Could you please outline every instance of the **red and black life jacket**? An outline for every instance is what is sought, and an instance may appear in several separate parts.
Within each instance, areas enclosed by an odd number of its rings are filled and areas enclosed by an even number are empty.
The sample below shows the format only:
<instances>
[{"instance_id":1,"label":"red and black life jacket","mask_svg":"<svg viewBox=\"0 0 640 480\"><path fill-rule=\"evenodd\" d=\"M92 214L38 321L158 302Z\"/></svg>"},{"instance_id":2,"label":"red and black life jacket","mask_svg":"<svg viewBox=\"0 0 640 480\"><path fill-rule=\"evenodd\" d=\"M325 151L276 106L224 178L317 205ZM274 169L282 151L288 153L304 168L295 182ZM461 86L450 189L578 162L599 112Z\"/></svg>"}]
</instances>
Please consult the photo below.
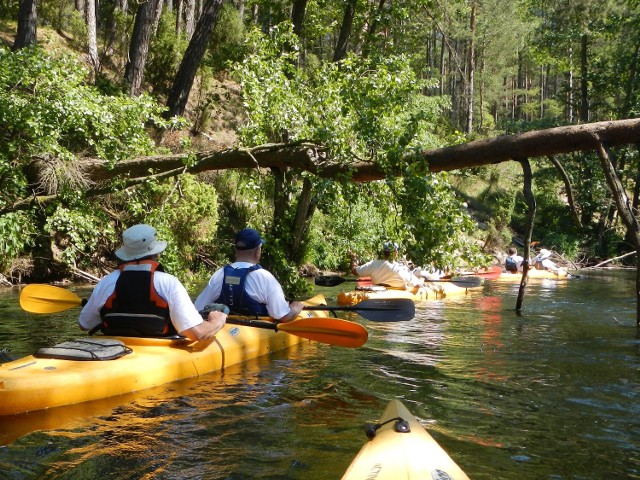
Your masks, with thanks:
<instances>
[{"instance_id":1,"label":"red and black life jacket","mask_svg":"<svg viewBox=\"0 0 640 480\"><path fill-rule=\"evenodd\" d=\"M101 330L104 334L111 335L143 337L159 337L176 335L177 333L170 319L168 303L158 294L154 286L154 272L163 271L161 266L158 262L151 260L141 260L122 264L118 267L121 272L116 282L115 289L100 311L102 321Z\"/></svg>"}]
</instances>

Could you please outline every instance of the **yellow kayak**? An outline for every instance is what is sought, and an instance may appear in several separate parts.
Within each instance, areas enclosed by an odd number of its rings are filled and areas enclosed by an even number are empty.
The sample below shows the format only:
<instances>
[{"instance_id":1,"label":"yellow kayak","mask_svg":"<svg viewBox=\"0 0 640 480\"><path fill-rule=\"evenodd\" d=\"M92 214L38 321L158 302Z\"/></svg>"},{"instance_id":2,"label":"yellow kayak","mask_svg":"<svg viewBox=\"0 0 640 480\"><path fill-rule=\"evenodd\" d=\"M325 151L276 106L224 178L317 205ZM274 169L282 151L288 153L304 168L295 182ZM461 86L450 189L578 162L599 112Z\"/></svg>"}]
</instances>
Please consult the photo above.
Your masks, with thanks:
<instances>
[{"instance_id":1,"label":"yellow kayak","mask_svg":"<svg viewBox=\"0 0 640 480\"><path fill-rule=\"evenodd\" d=\"M373 437L361 449L343 476L341 480L363 480L367 479L384 480L415 480L419 479L468 480L470 479L439 445L400 401L395 399L390 401L379 420ZM369 433L374 429L368 429Z\"/></svg>"},{"instance_id":2,"label":"yellow kayak","mask_svg":"<svg viewBox=\"0 0 640 480\"><path fill-rule=\"evenodd\" d=\"M329 317L329 312L321 310L303 310L301 317L282 326L287 331L228 324L212 340L195 342L182 338L177 339L89 336L51 348L45 348L35 354L0 365L0 415L9 415L90 401L142 390L174 381L202 375L214 371L295 345L303 341L304 333L312 331L314 339L322 341L323 329L308 326L308 317ZM104 360L81 360L64 358L76 349L78 343L90 345L88 350L99 348L107 352ZM304 303L308 305L326 305L324 297L320 294ZM338 319L318 318L318 322L324 324L334 320L341 322L339 327L353 323ZM296 321L302 325L303 333L296 334ZM271 321L265 318L259 320L263 323ZM89 356L97 355L90 351Z\"/></svg>"},{"instance_id":3,"label":"yellow kayak","mask_svg":"<svg viewBox=\"0 0 640 480\"><path fill-rule=\"evenodd\" d=\"M438 300L465 295L477 287L471 288L463 287L447 281L440 282L426 282L425 285L417 289L411 290L393 289L375 285L370 287L364 286L352 291L342 292L338 294L337 303L340 305L354 305L362 301L372 299L392 299L405 298L417 301Z\"/></svg>"},{"instance_id":4,"label":"yellow kayak","mask_svg":"<svg viewBox=\"0 0 640 480\"><path fill-rule=\"evenodd\" d=\"M567 270L561 269L556 272L545 270L540 270L533 268L528 271L528 279L546 279L565 280L572 277ZM522 277L522 273L503 272L499 277L492 281L520 283Z\"/></svg>"}]
</instances>

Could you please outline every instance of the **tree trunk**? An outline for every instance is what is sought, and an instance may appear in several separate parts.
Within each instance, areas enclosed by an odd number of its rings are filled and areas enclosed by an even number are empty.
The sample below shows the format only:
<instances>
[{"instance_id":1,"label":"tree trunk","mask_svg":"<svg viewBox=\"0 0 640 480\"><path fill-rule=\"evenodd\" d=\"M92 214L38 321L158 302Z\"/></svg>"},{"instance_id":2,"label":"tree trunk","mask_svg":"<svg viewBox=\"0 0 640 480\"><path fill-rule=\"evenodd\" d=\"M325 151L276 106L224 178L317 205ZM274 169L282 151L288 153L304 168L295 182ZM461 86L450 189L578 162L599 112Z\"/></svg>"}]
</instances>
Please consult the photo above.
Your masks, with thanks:
<instances>
[{"instance_id":1,"label":"tree trunk","mask_svg":"<svg viewBox=\"0 0 640 480\"><path fill-rule=\"evenodd\" d=\"M382 14L385 4L385 0L377 0L379 1L377 9L375 13L369 17L369 25L366 32L365 41L362 49L362 53L363 57L367 57L374 39L378 24L378 19Z\"/></svg>"},{"instance_id":2,"label":"tree trunk","mask_svg":"<svg viewBox=\"0 0 640 480\"><path fill-rule=\"evenodd\" d=\"M193 35L185 53L175 78L171 92L168 97L167 102L168 109L167 116L169 117L183 114L185 110L190 92L192 88L199 65L206 50L211 33L217 22L218 17L224 0L207 0L202 15L197 24Z\"/></svg>"},{"instance_id":3,"label":"tree trunk","mask_svg":"<svg viewBox=\"0 0 640 480\"><path fill-rule=\"evenodd\" d=\"M333 62L338 62L346 57L349 39L350 38L357 4L357 0L347 0L345 4L345 8L342 22L339 37L334 51Z\"/></svg>"},{"instance_id":4,"label":"tree trunk","mask_svg":"<svg viewBox=\"0 0 640 480\"><path fill-rule=\"evenodd\" d=\"M531 256L530 247L533 231L536 209L536 202L532 192L532 174L530 164L528 158L523 158L518 160L521 164L523 171L523 193L527 206L527 231L524 242L523 265L523 272L516 304L516 312L521 313L525 290L528 280L529 261Z\"/></svg>"},{"instance_id":5,"label":"tree trunk","mask_svg":"<svg viewBox=\"0 0 640 480\"><path fill-rule=\"evenodd\" d=\"M611 161L608 149L605 145L601 136L596 133L594 136L598 153L607 183L612 193L620 217L627 228L628 236L633 242L637 254L640 253L640 225L634 214L625 189ZM636 325L638 331L640 332L640 262L637 262L636 273L636 304L637 308Z\"/></svg>"},{"instance_id":6,"label":"tree trunk","mask_svg":"<svg viewBox=\"0 0 640 480\"><path fill-rule=\"evenodd\" d=\"M184 0L178 0L177 6L176 9L176 22L175 26L176 34L179 35L182 33L183 29L183 18L184 4Z\"/></svg>"},{"instance_id":7,"label":"tree trunk","mask_svg":"<svg viewBox=\"0 0 640 480\"><path fill-rule=\"evenodd\" d=\"M640 205L640 163L636 167L636 175L635 175L632 205L633 211L637 211ZM636 150L640 150L640 144L636 144Z\"/></svg>"},{"instance_id":8,"label":"tree trunk","mask_svg":"<svg viewBox=\"0 0 640 480\"><path fill-rule=\"evenodd\" d=\"M353 181L360 182L385 179L390 174L401 175L409 164L422 167L424 171L435 172L448 171L494 164L519 158L527 158L526 153L533 157L541 157L576 151L593 151L597 149L593 139L597 136L611 146L637 143L640 133L640 118L574 126L558 127L550 129L476 141L408 156L401 161L396 171L385 169L369 162L354 162L348 165L331 162L324 147L318 144L299 142L288 144L261 145L250 149L231 149L220 151L197 153L191 167L185 168L185 161L192 155L186 154L146 157L121 161L112 166L102 160L85 158L77 161L88 181L99 184L115 179L126 179L122 185L133 185L151 178L169 178L187 172L194 174L213 170L271 168L294 168L307 171L323 178L334 178L347 174ZM24 169L24 174L36 192L41 184L39 163L35 161ZM45 202L48 198L35 196L1 210L0 214L23 208L34 202ZM99 194L103 191L99 186L88 194Z\"/></svg>"},{"instance_id":9,"label":"tree trunk","mask_svg":"<svg viewBox=\"0 0 640 480\"><path fill-rule=\"evenodd\" d=\"M564 183L568 203L577 226L582 227L582 223L580 217L578 209L575 203L575 198L572 187L571 182L568 175L566 171L558 160L553 155L549 155L548 158L553 164L556 168L560 175Z\"/></svg>"},{"instance_id":10,"label":"tree trunk","mask_svg":"<svg viewBox=\"0 0 640 480\"><path fill-rule=\"evenodd\" d=\"M443 96L445 92L446 79L445 54L446 49L445 48L446 45L445 40L444 33L442 33L441 45L440 54L440 66L439 95Z\"/></svg>"},{"instance_id":11,"label":"tree trunk","mask_svg":"<svg viewBox=\"0 0 640 480\"><path fill-rule=\"evenodd\" d=\"M291 248L291 257L297 265L302 261L302 252L301 250L303 239L306 238L315 209L315 204L312 203L313 193L313 185L310 179L306 177L303 183L303 189L298 201L296 215L292 229L293 237Z\"/></svg>"},{"instance_id":12,"label":"tree trunk","mask_svg":"<svg viewBox=\"0 0 640 480\"><path fill-rule=\"evenodd\" d=\"M36 0L21 0L19 6L17 27L17 31L12 50L15 51L36 44L37 38L37 4Z\"/></svg>"},{"instance_id":13,"label":"tree trunk","mask_svg":"<svg viewBox=\"0 0 640 480\"><path fill-rule=\"evenodd\" d=\"M467 100L466 111L467 111L465 132L467 136L471 136L473 129L473 117L474 95L475 54L475 26L477 5L477 1L473 0L471 8L470 23L470 34L468 58Z\"/></svg>"},{"instance_id":14,"label":"tree trunk","mask_svg":"<svg viewBox=\"0 0 640 480\"><path fill-rule=\"evenodd\" d=\"M431 172L441 172L495 164L523 157L529 151L532 158L581 151L594 151L593 138L596 134L611 146L635 143L640 136L640 118L573 126L557 127L550 129L469 142L464 144L427 151L403 159L399 172L409 164L419 164ZM192 173L239 168L297 168L311 172L323 178L332 178L352 171L352 180L360 182L385 179L387 171L369 162L354 162L348 165L332 163L321 145L300 142L289 144L267 144L248 149L231 149L220 151L196 153L195 163L186 170ZM104 160L84 159L79 162L88 179L97 182L125 176L133 178L144 178L150 171L161 172L183 171L187 154L145 157L117 162L111 169ZM37 172L37 164L33 163L25 173L31 184L38 184Z\"/></svg>"},{"instance_id":15,"label":"tree trunk","mask_svg":"<svg viewBox=\"0 0 640 480\"><path fill-rule=\"evenodd\" d=\"M581 99L580 118L581 122L586 123L589 121L589 111L588 88L588 38L586 34L583 34L581 38Z\"/></svg>"},{"instance_id":16,"label":"tree trunk","mask_svg":"<svg viewBox=\"0 0 640 480\"><path fill-rule=\"evenodd\" d=\"M238 11L238 15L241 23L243 23L244 19L245 4L244 0L237 0L239 1L235 2Z\"/></svg>"},{"instance_id":17,"label":"tree trunk","mask_svg":"<svg viewBox=\"0 0 640 480\"><path fill-rule=\"evenodd\" d=\"M97 28L96 5L96 0L87 0L86 5L86 19L88 43L88 54L90 62L93 68L94 77L98 74L100 66L99 62L97 42Z\"/></svg>"},{"instance_id":18,"label":"tree trunk","mask_svg":"<svg viewBox=\"0 0 640 480\"><path fill-rule=\"evenodd\" d=\"M285 177L287 169L288 168L274 167L270 169L274 179L274 193L273 198L274 212L273 225L280 223L285 216L286 206L288 202L288 198L285 187Z\"/></svg>"},{"instance_id":19,"label":"tree trunk","mask_svg":"<svg viewBox=\"0 0 640 480\"><path fill-rule=\"evenodd\" d=\"M622 113L623 118L627 118L631 116L631 111L634 104L634 91L635 91L638 73L638 66L640 62L640 37L636 44L629 68L629 76L625 90L625 96L624 105Z\"/></svg>"},{"instance_id":20,"label":"tree trunk","mask_svg":"<svg viewBox=\"0 0 640 480\"><path fill-rule=\"evenodd\" d=\"M567 89L566 112L566 120L569 124L574 122L573 95L573 51L571 47L569 49L569 70L566 75L567 79L566 78L568 88Z\"/></svg>"},{"instance_id":21,"label":"tree trunk","mask_svg":"<svg viewBox=\"0 0 640 480\"><path fill-rule=\"evenodd\" d=\"M196 0L186 0L185 5L185 34L187 39L191 39L194 32L195 26L195 22Z\"/></svg>"},{"instance_id":22,"label":"tree trunk","mask_svg":"<svg viewBox=\"0 0 640 480\"><path fill-rule=\"evenodd\" d=\"M140 94L141 89L144 76L144 70L148 54L151 37L154 27L154 22L158 5L163 0L147 0L139 5L135 18L134 27L131 40L129 52L129 60L126 65L124 79L127 86L130 96L136 96Z\"/></svg>"},{"instance_id":23,"label":"tree trunk","mask_svg":"<svg viewBox=\"0 0 640 480\"><path fill-rule=\"evenodd\" d=\"M307 4L309 0L294 0L292 8L291 18L293 26L293 31L299 38L301 37L305 14Z\"/></svg>"}]
</instances>

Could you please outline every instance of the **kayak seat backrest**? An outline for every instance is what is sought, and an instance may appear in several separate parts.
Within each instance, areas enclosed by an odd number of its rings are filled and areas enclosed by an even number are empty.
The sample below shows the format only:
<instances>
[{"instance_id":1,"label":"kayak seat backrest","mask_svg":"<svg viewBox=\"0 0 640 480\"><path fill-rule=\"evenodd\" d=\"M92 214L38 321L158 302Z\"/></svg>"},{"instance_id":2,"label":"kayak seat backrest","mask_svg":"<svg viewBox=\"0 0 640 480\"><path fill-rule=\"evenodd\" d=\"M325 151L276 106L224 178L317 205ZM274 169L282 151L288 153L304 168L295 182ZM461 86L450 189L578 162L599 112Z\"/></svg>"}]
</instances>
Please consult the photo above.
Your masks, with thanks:
<instances>
[{"instance_id":1,"label":"kayak seat backrest","mask_svg":"<svg viewBox=\"0 0 640 480\"><path fill-rule=\"evenodd\" d=\"M70 360L92 361L101 360L114 360L132 352L132 350L121 341L116 339L78 339L70 341L64 342L51 347L44 347L39 349L34 356L38 358L48 358Z\"/></svg>"},{"instance_id":2,"label":"kayak seat backrest","mask_svg":"<svg viewBox=\"0 0 640 480\"><path fill-rule=\"evenodd\" d=\"M136 337L161 337L168 336L169 332L164 318L158 315L150 314L114 313L108 313L104 318L101 328L101 332L106 335Z\"/></svg>"}]
</instances>

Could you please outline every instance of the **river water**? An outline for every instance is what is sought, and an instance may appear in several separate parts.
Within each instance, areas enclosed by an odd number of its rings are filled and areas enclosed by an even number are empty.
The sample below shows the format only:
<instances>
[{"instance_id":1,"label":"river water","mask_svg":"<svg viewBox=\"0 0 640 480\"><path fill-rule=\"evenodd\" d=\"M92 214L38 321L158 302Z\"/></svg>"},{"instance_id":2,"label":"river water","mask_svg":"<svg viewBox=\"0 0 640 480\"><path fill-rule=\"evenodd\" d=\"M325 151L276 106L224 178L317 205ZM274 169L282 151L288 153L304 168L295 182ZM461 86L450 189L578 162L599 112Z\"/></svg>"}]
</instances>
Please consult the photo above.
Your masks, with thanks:
<instances>
[{"instance_id":1,"label":"river water","mask_svg":"<svg viewBox=\"0 0 640 480\"><path fill-rule=\"evenodd\" d=\"M355 316L369 329L369 342L357 350L310 343L219 372L113 399L15 417L0 417L0 479L339 479L365 440L362 425L377 418L390 398L400 398L471 479L640 479L640 341L636 338L634 280L627 272L590 275L567 281L530 281L520 317L514 311L518 285L491 281L465 297L421 303L412 322L372 323ZM8 357L28 355L43 345L78 337L76 310L49 316L29 315L19 310L17 289L0 292L0 347ZM319 290L331 300L341 289L337 288Z\"/></svg>"}]
</instances>

